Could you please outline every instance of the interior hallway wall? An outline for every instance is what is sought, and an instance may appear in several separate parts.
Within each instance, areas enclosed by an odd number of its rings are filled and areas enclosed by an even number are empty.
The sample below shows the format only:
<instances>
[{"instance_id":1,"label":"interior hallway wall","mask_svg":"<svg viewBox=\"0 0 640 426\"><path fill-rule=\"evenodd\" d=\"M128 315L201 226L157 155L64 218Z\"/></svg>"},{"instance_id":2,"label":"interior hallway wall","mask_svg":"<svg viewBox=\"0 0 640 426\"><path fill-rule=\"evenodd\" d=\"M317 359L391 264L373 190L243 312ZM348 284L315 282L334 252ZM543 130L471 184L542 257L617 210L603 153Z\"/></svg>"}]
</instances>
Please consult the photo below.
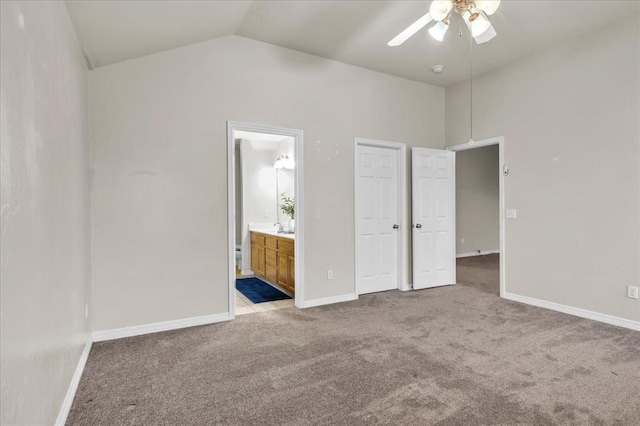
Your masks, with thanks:
<instances>
[{"instance_id":1,"label":"interior hallway wall","mask_svg":"<svg viewBox=\"0 0 640 426\"><path fill-rule=\"evenodd\" d=\"M496 145L456 152L456 254L467 254L479 251L486 252L499 250L499 221L500 217L499 206L499 149Z\"/></svg>"},{"instance_id":2,"label":"interior hallway wall","mask_svg":"<svg viewBox=\"0 0 640 426\"><path fill-rule=\"evenodd\" d=\"M626 285L640 285L640 17L636 14L628 19L556 45L547 50L499 70L474 79L474 140L498 136L505 136L505 163L511 168L505 183L507 208L517 209L518 219L506 220L506 288L508 292L640 322L640 302L626 297ZM469 134L469 83L465 82L446 89L446 131L448 146L466 142Z\"/></svg>"},{"instance_id":3,"label":"interior hallway wall","mask_svg":"<svg viewBox=\"0 0 640 426\"><path fill-rule=\"evenodd\" d=\"M1 102L0 187L1 191L0 322L0 374L1 378L0 425L54 424L85 345L89 339L89 320L85 319L85 304L90 300L89 177L88 161L87 70L75 33L63 2L46 2L2 1L0 8L0 96Z\"/></svg>"},{"instance_id":4,"label":"interior hallway wall","mask_svg":"<svg viewBox=\"0 0 640 426\"><path fill-rule=\"evenodd\" d=\"M306 300L354 294L354 136L396 141L418 146L440 148L444 147L444 89L399 78L236 36L230 36L91 70L89 74L92 165L94 173L92 207L94 247L93 268L95 331L227 312L227 160L226 120L299 129L304 130L305 256ZM334 271L334 280L326 280L328 268Z\"/></svg>"}]
</instances>

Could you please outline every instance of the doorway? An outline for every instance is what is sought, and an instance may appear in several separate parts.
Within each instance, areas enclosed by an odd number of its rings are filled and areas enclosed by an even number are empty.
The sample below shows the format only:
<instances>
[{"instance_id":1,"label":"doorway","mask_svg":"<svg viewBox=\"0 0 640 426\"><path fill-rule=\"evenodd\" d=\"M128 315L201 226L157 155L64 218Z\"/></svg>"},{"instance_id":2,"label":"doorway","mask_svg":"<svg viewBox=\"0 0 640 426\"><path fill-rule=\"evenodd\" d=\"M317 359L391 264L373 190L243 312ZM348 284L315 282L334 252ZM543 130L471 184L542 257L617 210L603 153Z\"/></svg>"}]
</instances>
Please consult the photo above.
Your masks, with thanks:
<instances>
[{"instance_id":1,"label":"doorway","mask_svg":"<svg viewBox=\"0 0 640 426\"><path fill-rule=\"evenodd\" d=\"M233 122L227 122L228 154L228 243L229 293L228 306L231 319L240 314L263 311L293 305L301 307L304 299L303 260L303 237L304 221L302 191L303 164L302 159L302 131L290 129Z\"/></svg>"},{"instance_id":2,"label":"doorway","mask_svg":"<svg viewBox=\"0 0 640 426\"><path fill-rule=\"evenodd\" d=\"M457 283L503 297L505 290L504 216L504 177L508 170L503 167L503 149L504 139L500 137L453 146L448 149L457 153L456 160L456 249Z\"/></svg>"},{"instance_id":3,"label":"doorway","mask_svg":"<svg viewBox=\"0 0 640 426\"><path fill-rule=\"evenodd\" d=\"M355 138L354 168L355 172L355 263L355 288L357 295L394 289L409 290L406 276L408 268L407 248L408 234L408 225L406 209L407 200L406 167L406 146L400 143Z\"/></svg>"}]
</instances>

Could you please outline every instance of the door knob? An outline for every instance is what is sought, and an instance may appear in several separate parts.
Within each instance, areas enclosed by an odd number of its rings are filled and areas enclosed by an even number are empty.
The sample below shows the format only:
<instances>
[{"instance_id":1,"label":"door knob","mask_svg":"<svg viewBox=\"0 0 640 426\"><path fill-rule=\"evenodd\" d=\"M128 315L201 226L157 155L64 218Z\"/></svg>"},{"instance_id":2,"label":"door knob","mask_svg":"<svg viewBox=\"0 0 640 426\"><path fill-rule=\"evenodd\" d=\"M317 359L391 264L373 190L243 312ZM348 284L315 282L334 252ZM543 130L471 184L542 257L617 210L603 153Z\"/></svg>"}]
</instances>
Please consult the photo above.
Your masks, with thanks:
<instances>
[{"instance_id":1,"label":"door knob","mask_svg":"<svg viewBox=\"0 0 640 426\"><path fill-rule=\"evenodd\" d=\"M393 225L393 229L399 229L399 225L395 224Z\"/></svg>"},{"instance_id":2,"label":"door knob","mask_svg":"<svg viewBox=\"0 0 640 426\"><path fill-rule=\"evenodd\" d=\"M415 227L419 229L422 228L422 225L418 223L418 224L415 225Z\"/></svg>"}]
</instances>

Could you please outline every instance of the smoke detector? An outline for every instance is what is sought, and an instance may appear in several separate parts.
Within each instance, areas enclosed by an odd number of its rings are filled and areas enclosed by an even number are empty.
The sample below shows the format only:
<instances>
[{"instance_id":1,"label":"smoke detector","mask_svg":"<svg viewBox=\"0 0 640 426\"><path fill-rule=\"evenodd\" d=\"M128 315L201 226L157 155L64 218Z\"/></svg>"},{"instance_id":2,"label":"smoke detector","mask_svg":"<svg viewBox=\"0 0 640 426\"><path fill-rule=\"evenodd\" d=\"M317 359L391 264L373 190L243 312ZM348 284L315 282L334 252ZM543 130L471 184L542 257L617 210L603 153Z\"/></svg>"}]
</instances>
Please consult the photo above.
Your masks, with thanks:
<instances>
[{"instance_id":1,"label":"smoke detector","mask_svg":"<svg viewBox=\"0 0 640 426\"><path fill-rule=\"evenodd\" d=\"M433 72L433 73L438 74L442 73L444 69L444 65L436 65L431 68Z\"/></svg>"}]
</instances>

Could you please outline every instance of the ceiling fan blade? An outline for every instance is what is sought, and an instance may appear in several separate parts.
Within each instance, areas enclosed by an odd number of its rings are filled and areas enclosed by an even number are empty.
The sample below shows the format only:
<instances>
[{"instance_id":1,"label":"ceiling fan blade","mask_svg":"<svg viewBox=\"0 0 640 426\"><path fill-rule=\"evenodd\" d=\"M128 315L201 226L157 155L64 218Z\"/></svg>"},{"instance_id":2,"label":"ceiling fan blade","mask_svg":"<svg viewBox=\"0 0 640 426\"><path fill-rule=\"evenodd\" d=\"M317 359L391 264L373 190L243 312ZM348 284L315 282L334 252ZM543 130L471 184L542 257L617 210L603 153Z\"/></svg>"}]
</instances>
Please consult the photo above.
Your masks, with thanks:
<instances>
[{"instance_id":1,"label":"ceiling fan blade","mask_svg":"<svg viewBox=\"0 0 640 426\"><path fill-rule=\"evenodd\" d=\"M393 47L398 46L402 44L408 39L425 26L433 20L430 13L426 13L426 14L417 20L399 34L397 36L387 43L388 46Z\"/></svg>"}]
</instances>

